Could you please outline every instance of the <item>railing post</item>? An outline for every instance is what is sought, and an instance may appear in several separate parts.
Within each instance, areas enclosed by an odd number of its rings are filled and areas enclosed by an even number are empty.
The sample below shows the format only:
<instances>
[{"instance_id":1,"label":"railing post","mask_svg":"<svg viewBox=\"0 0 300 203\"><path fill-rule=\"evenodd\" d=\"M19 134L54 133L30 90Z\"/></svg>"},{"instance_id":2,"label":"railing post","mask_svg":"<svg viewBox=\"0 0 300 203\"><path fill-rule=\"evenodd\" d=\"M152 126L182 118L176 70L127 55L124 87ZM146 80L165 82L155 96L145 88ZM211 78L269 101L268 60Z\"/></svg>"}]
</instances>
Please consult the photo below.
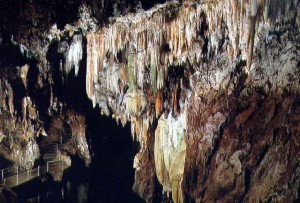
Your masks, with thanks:
<instances>
[{"instance_id":1,"label":"railing post","mask_svg":"<svg viewBox=\"0 0 300 203\"><path fill-rule=\"evenodd\" d=\"M60 145L62 145L62 136L60 136Z\"/></svg>"},{"instance_id":2,"label":"railing post","mask_svg":"<svg viewBox=\"0 0 300 203\"><path fill-rule=\"evenodd\" d=\"M47 162L47 174L49 171L49 162Z\"/></svg>"},{"instance_id":3,"label":"railing post","mask_svg":"<svg viewBox=\"0 0 300 203\"><path fill-rule=\"evenodd\" d=\"M40 176L40 166L38 166L38 176Z\"/></svg>"}]
</instances>

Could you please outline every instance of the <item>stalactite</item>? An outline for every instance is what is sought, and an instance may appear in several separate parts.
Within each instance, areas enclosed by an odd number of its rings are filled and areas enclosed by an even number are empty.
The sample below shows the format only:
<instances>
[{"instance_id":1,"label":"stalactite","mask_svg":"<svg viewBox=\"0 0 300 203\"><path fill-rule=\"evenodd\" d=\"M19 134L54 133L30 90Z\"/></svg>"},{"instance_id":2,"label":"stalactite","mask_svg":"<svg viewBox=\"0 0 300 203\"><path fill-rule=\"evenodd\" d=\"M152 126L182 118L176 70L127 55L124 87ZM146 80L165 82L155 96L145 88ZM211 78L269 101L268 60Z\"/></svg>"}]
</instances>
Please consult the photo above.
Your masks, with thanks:
<instances>
[{"instance_id":1,"label":"stalactite","mask_svg":"<svg viewBox=\"0 0 300 203\"><path fill-rule=\"evenodd\" d=\"M38 113L36 109L35 105L32 101L30 97L27 97L27 105L28 103L27 107L28 115L30 119L35 120L37 119Z\"/></svg>"},{"instance_id":2,"label":"stalactite","mask_svg":"<svg viewBox=\"0 0 300 203\"><path fill-rule=\"evenodd\" d=\"M159 91L156 97L155 106L155 114L157 119L161 114L163 110L163 105L164 101L163 94L161 91Z\"/></svg>"},{"instance_id":3,"label":"stalactite","mask_svg":"<svg viewBox=\"0 0 300 203\"><path fill-rule=\"evenodd\" d=\"M154 96L156 93L157 87L156 83L157 85L157 68L156 64L154 60L154 58L152 55L151 60L151 73L150 71L151 79L151 85Z\"/></svg>"},{"instance_id":4,"label":"stalactite","mask_svg":"<svg viewBox=\"0 0 300 203\"><path fill-rule=\"evenodd\" d=\"M248 41L247 46L247 69L250 70L253 54L254 42L255 32L256 16L251 16L250 19L249 27L249 31L248 31L249 33L247 43Z\"/></svg>"},{"instance_id":5,"label":"stalactite","mask_svg":"<svg viewBox=\"0 0 300 203\"><path fill-rule=\"evenodd\" d=\"M239 1L233 0L226 0L222 1L185 1L181 3L173 1L155 7L149 10L110 19L110 23L97 31L87 34L87 62L86 89L88 97L93 100L94 105L99 104L100 108L111 108L116 115L115 119L123 125L130 121L133 138L143 144L148 137L150 129L157 119L161 120L164 114L168 114L168 108L164 109L164 92L169 81L167 81L170 66L178 66L188 64L192 65L194 70L199 71L197 77L204 77L215 90L220 90L228 71L218 70L212 75L201 76L200 73L204 72L211 58L217 55L227 56L233 61L238 58L247 61L247 67L249 71L253 58L253 51L255 47L254 40L257 33L256 27L266 26L266 19L277 15L278 11L273 8L274 2L267 0L243 0ZM190 94L182 86L182 82L177 82L171 91L171 101L166 102L172 111L168 118L164 118L167 124L157 124L163 129L162 125L167 125L168 131L165 135L174 138L176 143L176 138L186 136L178 127L183 127L184 111ZM182 199L182 191L177 190L179 182L167 183L165 177L159 179L166 191L172 190L174 201L179 203ZM198 126L202 122L192 116L188 119L192 126ZM182 174L180 170L170 170L162 176L176 176L173 174ZM107 94L119 102L114 103L104 99ZM184 151L177 154L181 158L186 155ZM179 132L177 137L173 137L175 133L172 127ZM209 87L200 87L206 92ZM166 163L164 167L170 169L170 165Z\"/></svg>"},{"instance_id":6,"label":"stalactite","mask_svg":"<svg viewBox=\"0 0 300 203\"><path fill-rule=\"evenodd\" d=\"M94 106L98 103L107 105L113 108L109 102L102 102L100 97L101 87L105 87L110 93L118 98L124 97L123 101L126 107L126 116L129 120L131 115L141 115L148 105L147 111L149 115L161 111L158 104L162 97L155 95L165 86L166 74L169 66L183 64L189 62L197 69L202 69L201 61L212 53L219 53L219 40L223 32L222 28L223 24L227 25L228 39L226 43L228 55L234 57L241 53L241 58L247 59L247 66L249 70L253 56L255 29L257 23L258 15L268 15L275 12L270 6L270 1L237 1L230 0L199 3L188 1L184 2L182 7L178 2L168 2L147 11L141 11L137 13L111 19L110 24L97 31L87 34L87 63L86 88L88 97L92 99ZM151 86L154 99L149 105L147 100L141 99L139 92L145 91L145 83ZM172 92L172 109L176 114L180 111L177 90ZM149 78L145 78L145 72L149 72ZM167 15L173 11L172 18ZM205 45L208 50L202 50ZM121 119L123 123L127 119ZM258 12L259 9L265 12ZM150 124L154 121L150 119Z\"/></svg>"},{"instance_id":7,"label":"stalactite","mask_svg":"<svg viewBox=\"0 0 300 203\"><path fill-rule=\"evenodd\" d=\"M79 71L80 62L82 59L83 52L82 43L82 36L80 35L75 35L68 51L66 54L66 61L65 70L67 76L74 67L75 73L76 77L77 76Z\"/></svg>"},{"instance_id":8,"label":"stalactite","mask_svg":"<svg viewBox=\"0 0 300 203\"><path fill-rule=\"evenodd\" d=\"M131 53L128 57L128 80L129 90L133 91L134 89L135 91L136 85L136 79L135 68L135 64L134 55L132 54Z\"/></svg>"},{"instance_id":9,"label":"stalactite","mask_svg":"<svg viewBox=\"0 0 300 203\"><path fill-rule=\"evenodd\" d=\"M248 71L250 69L253 55L254 40L255 34L255 30L257 14L257 0L253 0L252 2L251 0L250 8L249 25L247 45L247 67Z\"/></svg>"},{"instance_id":10,"label":"stalactite","mask_svg":"<svg viewBox=\"0 0 300 203\"><path fill-rule=\"evenodd\" d=\"M147 102L146 98L144 94L135 90L133 91L127 92L124 99L125 104L126 108L126 113L128 116L133 115L135 116L140 114L145 108L147 104Z\"/></svg>"},{"instance_id":11,"label":"stalactite","mask_svg":"<svg viewBox=\"0 0 300 203\"><path fill-rule=\"evenodd\" d=\"M16 68L19 70L19 77L21 78L22 82L26 89L27 87L27 77L29 69L29 65L27 64L21 67Z\"/></svg>"},{"instance_id":12,"label":"stalactite","mask_svg":"<svg viewBox=\"0 0 300 203\"><path fill-rule=\"evenodd\" d=\"M11 116L14 116L15 111L14 106L14 102L13 104L14 98L13 91L11 86L10 85L7 80L5 81L7 90L6 96L7 100L7 103L8 101L7 105Z\"/></svg>"},{"instance_id":13,"label":"stalactite","mask_svg":"<svg viewBox=\"0 0 300 203\"><path fill-rule=\"evenodd\" d=\"M165 69L161 68L158 70L157 79L157 89L159 90L163 88L164 86L165 77L164 76L164 70Z\"/></svg>"},{"instance_id":14,"label":"stalactite","mask_svg":"<svg viewBox=\"0 0 300 203\"><path fill-rule=\"evenodd\" d=\"M126 82L131 90L138 88L145 89L142 75L147 68L150 72L150 83L154 94L164 86L164 74L170 65L177 65L185 63L189 60L193 64L198 64L205 55L202 51L204 44L203 39L208 38L208 52L213 51L218 52L218 33L222 24L233 25L228 27L228 32L229 40L227 45L229 54L233 52L234 57L241 52L243 58L248 59L250 65L251 62L255 31L255 18L251 18L250 23L247 22L249 18L257 14L258 5L263 4L260 2L254 2L243 1L239 3L235 1L207 2L201 4L186 1L183 6L176 2L169 2L164 5L158 6L146 12L140 12L134 15L130 14L126 16L113 18L108 26L102 28L96 33L88 33L87 38L87 94L92 100L97 94L97 89L95 88L99 82L100 74L104 68L106 71L107 88L114 93L119 94L124 91ZM123 69L127 70L127 77L123 77L123 82L119 83L117 79L110 78L125 75ZM169 9L178 14L169 20L166 14ZM248 24L248 33L243 31L247 23ZM246 45L243 43L247 37L249 39ZM161 49L166 46L167 50ZM99 101L95 98L95 102Z\"/></svg>"},{"instance_id":15,"label":"stalactite","mask_svg":"<svg viewBox=\"0 0 300 203\"><path fill-rule=\"evenodd\" d=\"M172 110L176 115L178 114L180 110L179 108L179 104L178 91L179 85L177 82L176 84L173 91L172 92L172 96L171 100L172 106Z\"/></svg>"},{"instance_id":16,"label":"stalactite","mask_svg":"<svg viewBox=\"0 0 300 203\"><path fill-rule=\"evenodd\" d=\"M27 122L26 118L27 114L27 97L24 97L22 100L22 122L26 125L27 125L26 122Z\"/></svg>"}]
</instances>

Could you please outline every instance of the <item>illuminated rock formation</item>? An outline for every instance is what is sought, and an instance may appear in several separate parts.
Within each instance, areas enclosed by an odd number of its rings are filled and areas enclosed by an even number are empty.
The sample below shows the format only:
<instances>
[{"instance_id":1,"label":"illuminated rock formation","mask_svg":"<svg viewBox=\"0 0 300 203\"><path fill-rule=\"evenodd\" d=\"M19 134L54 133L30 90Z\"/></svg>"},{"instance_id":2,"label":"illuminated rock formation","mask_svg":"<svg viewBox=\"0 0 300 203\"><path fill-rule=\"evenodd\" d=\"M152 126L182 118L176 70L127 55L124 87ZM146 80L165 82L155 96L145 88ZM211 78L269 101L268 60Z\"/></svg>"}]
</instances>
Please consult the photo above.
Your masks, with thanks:
<instances>
[{"instance_id":1,"label":"illuminated rock formation","mask_svg":"<svg viewBox=\"0 0 300 203\"><path fill-rule=\"evenodd\" d=\"M260 202L276 201L289 202L299 200L300 114L299 96L300 16L300 2L296 0L276 0L169 1L144 11L139 4L127 1L104 0L100 2L88 1L74 9L78 17L62 24L57 18L46 25L37 21L47 29L38 29L38 38L30 39L36 28L32 26L28 32L18 27L15 37L7 36L5 40L0 37L0 48L7 45L19 53L19 63L6 65L0 73L0 154L9 153L1 147L13 142L8 140L26 140L24 150L30 148L27 158L34 161L39 155L35 140L38 135L48 135L48 141L58 141L59 135L72 139L64 148L71 155L77 154L89 164L92 159L85 135L91 106L100 108L99 116L109 116L123 126L130 122L132 138L139 142L140 150L134 158L135 178L133 189L147 202L161 201L165 197L170 195L174 202ZM16 156L4 155L10 161L19 162ZM80 105L80 99L89 99L90 103ZM39 14L32 19L38 19L44 15ZM27 20L28 11L22 16ZM115 17L105 18L113 13ZM162 187L160 191L157 180Z\"/></svg>"},{"instance_id":2,"label":"illuminated rock formation","mask_svg":"<svg viewBox=\"0 0 300 203\"><path fill-rule=\"evenodd\" d=\"M257 191L251 183L246 183L249 170L251 174L260 169L248 169L240 157L249 155L249 148L255 143L251 142L229 154L218 148L227 125L243 107L236 108L223 103L237 99L247 85L253 85L253 88L267 88L267 95L283 95L277 87L285 88L290 87L289 94L298 95L299 84L296 82L298 75L296 58L299 50L293 41L291 32L296 33L299 24L291 24L292 21L299 18L299 13L291 8L299 6L298 2L286 1L279 1L277 5L274 1L255 1L201 1L169 2L149 10L110 19L109 24L87 35L87 62L86 91L94 106L98 104L105 115L113 114L115 119L123 123L131 121L132 134L141 144L142 152L149 147L145 144L149 138L151 126L158 121L155 136L154 154L156 174L165 191L172 192L174 202L184 202L184 192L197 200L217 200L209 198L222 197L222 190L229 191L233 190L235 181L244 181L245 188L230 194L239 198L255 198L255 195L247 197L247 192ZM236 116L237 127L241 130L249 118L243 115ZM184 67L183 73L177 81L172 79L171 66L175 66L175 72ZM219 153L225 153L220 164L218 160ZM287 170L287 166L280 165L279 170ZM210 171L214 173L208 183ZM270 185L274 186L278 183L274 180ZM186 67L192 67L190 74ZM215 185L216 191L209 184ZM272 47L276 44L282 48ZM271 194L269 190L263 195ZM279 41L273 39L277 35Z\"/></svg>"},{"instance_id":3,"label":"illuminated rock formation","mask_svg":"<svg viewBox=\"0 0 300 203\"><path fill-rule=\"evenodd\" d=\"M0 143L1 147L0 152L1 156L4 156L9 162L15 163L19 166L29 167L33 166L35 160L39 158L40 154L39 146L37 144L36 139L40 133L43 134L45 133L42 123L36 122L36 111L32 105L31 101L29 97L22 97L22 103L16 109L22 109L22 112L17 112L15 107L13 101L15 95L10 83L6 80L0 80Z\"/></svg>"}]
</instances>

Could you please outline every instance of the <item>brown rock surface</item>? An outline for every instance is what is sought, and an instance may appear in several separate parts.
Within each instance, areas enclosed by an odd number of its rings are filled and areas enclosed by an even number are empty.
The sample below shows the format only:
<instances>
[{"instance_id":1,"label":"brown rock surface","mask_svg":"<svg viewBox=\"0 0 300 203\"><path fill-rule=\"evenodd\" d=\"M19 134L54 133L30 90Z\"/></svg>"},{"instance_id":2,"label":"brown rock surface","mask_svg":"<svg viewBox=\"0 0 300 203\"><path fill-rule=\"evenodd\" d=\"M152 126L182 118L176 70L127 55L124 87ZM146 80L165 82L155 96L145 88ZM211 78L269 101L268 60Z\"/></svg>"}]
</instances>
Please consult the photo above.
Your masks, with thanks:
<instances>
[{"instance_id":1,"label":"brown rock surface","mask_svg":"<svg viewBox=\"0 0 300 203\"><path fill-rule=\"evenodd\" d=\"M71 154L77 154L89 164L90 158L86 135L87 117L92 105L100 108L99 114L110 116L124 126L130 122L132 137L140 143L140 152L135 156L134 165L136 172L133 189L148 202L162 201L160 193L170 193L174 202L290 202L299 200L300 106L299 82L300 30L300 2L288 0L192 1L169 1L146 11L142 10L137 2L106 0L101 2L89 1L82 5L78 2L65 1L70 19L63 21L57 10L58 3L47 19L42 13L50 2L46 1L44 6L23 2L22 26L16 26L17 18L12 18L11 26L1 19L6 26L1 26L0 55L7 46L19 54L13 55L18 60L14 61L8 56L0 61L0 153L12 162L25 164L39 157L39 148L36 141L39 136L48 134L46 140L38 145L48 144L59 140L61 136L70 139L64 150ZM20 161L20 155L27 152L26 161ZM83 98L92 100L83 105L79 101ZM17 149L18 153L10 153L9 149ZM113 14L113 19L101 19ZM8 12L2 12L0 16L6 16ZM32 11L32 21L25 23L31 16Z\"/></svg>"}]
</instances>

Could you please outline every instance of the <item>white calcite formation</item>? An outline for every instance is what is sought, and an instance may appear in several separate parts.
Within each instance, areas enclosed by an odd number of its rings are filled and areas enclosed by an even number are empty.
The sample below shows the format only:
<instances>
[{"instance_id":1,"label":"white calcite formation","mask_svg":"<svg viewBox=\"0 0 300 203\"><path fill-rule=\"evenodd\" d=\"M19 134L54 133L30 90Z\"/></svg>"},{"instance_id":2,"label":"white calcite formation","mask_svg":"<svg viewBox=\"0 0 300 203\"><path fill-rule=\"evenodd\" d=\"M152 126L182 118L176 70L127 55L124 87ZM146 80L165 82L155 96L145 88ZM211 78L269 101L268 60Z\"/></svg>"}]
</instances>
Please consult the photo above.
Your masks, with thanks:
<instances>
[{"instance_id":1,"label":"white calcite formation","mask_svg":"<svg viewBox=\"0 0 300 203\"><path fill-rule=\"evenodd\" d=\"M288 9L293 6L297 5L297 1L279 1L259 0L245 1L222 0L224 1L186 1L182 3L175 1L165 3L149 10L110 19L110 23L96 31L87 34L87 58L86 91L94 106L99 105L102 113L108 115L112 114L115 119L123 124L130 121L133 137L140 142L143 150L144 146L148 139L150 126L158 119L158 126L155 132L155 162L158 179L166 191L172 191L174 202L183 202L181 187L185 156L185 141L186 117L184 113L189 101L190 89L184 87L182 78L174 87L166 87L170 67L192 66L195 71L187 78L190 88L198 88L197 96L201 97L212 89L218 91L229 88L228 95L232 93L228 84L232 72L241 60L246 62L245 74L258 75L255 69L257 60L254 50L262 44L258 42L269 39L269 32L275 27L276 21L287 22L293 18L293 13L289 14ZM171 89L172 101L166 101L165 94L167 88ZM291 62L292 68L284 69L293 74L295 63ZM213 100L215 95L208 95L205 99L209 102ZM286 73L277 79L286 81ZM278 66L272 71L280 71ZM176 94L179 88L181 91L180 95ZM175 105L179 103L180 109ZM213 70L208 68L214 66Z\"/></svg>"},{"instance_id":2,"label":"white calcite formation","mask_svg":"<svg viewBox=\"0 0 300 203\"><path fill-rule=\"evenodd\" d=\"M179 202L183 202L182 189L180 185L182 181L182 177L184 172L184 167L186 151L185 134L187 125L186 124L186 113L182 113L178 118L174 118L170 113L165 119L165 116L160 117L157 128L155 132L155 141L154 150L155 160L156 174L159 181L163 186L163 192L172 192L173 199Z\"/></svg>"},{"instance_id":3,"label":"white calcite formation","mask_svg":"<svg viewBox=\"0 0 300 203\"><path fill-rule=\"evenodd\" d=\"M170 1L146 11L136 7L136 13L120 16L128 11L119 11L119 5L114 1L102 1L101 10L110 2L115 16L109 20L98 18L109 13L101 13L93 1L89 1L78 7L78 20L61 28L62 22L53 22L47 15L47 21L56 23L45 33L44 23L38 23L31 29L23 29L31 26L22 24L11 33L17 33L9 39L0 37L1 53L6 52L5 46L9 45L18 54L9 53L8 61L0 59L0 155L17 165L26 166L41 156L36 141L38 136L45 135L39 147L63 140L63 150L73 155L78 154L88 165L91 161L86 136L87 128L94 115L85 116L89 113L88 102L77 102L84 97L81 74L86 73L86 94L95 107L100 106L100 114L110 116L123 126L130 122L133 139L140 143L140 152L134 157L135 179L133 189L148 202L153 202L162 196L157 194L156 179L162 184L163 193L172 194L173 202L266 202L270 201L292 202L299 198L300 110L299 106L300 0L192 0ZM23 2L32 10L38 3ZM42 14L29 17L35 19L43 19ZM23 14L29 13L25 5ZM52 16L57 17L54 8ZM45 132L44 121L47 127Z\"/></svg>"},{"instance_id":4,"label":"white calcite formation","mask_svg":"<svg viewBox=\"0 0 300 203\"><path fill-rule=\"evenodd\" d=\"M209 55L221 53L233 60L238 56L242 59L247 60L248 69L251 65L253 48L255 43L255 30L269 30L272 23L272 19L281 14L281 10L275 8L274 2L268 1L229 1L197 2L186 1L182 5L175 1L160 5L146 12L142 11L136 14L132 14L122 17L112 18L110 23L96 32L92 32L87 35L87 64L86 87L87 95L93 101L94 106L98 103L105 114L115 113L119 119L126 116L126 120L131 120L129 112L139 110L131 116L151 114L151 108L145 109L145 103L141 96L150 85L154 96L157 91L164 88L168 70L171 65L191 64L196 69L202 70L206 64L202 63ZM212 82L216 85L215 89L218 89L221 82L227 76L228 70L221 70L216 73ZM287 8L293 4L292 0L281 4ZM225 33L228 37L222 45L220 41ZM131 99L124 99L125 94L130 95ZM132 99L132 95L136 95L137 99ZM264 33L268 38L268 31ZM287 21L289 16L285 16Z\"/></svg>"},{"instance_id":5,"label":"white calcite formation","mask_svg":"<svg viewBox=\"0 0 300 203\"><path fill-rule=\"evenodd\" d=\"M77 76L79 71L80 63L80 62L82 59L83 52L82 41L82 36L80 35L75 35L71 44L68 51L66 52L66 56L65 73L68 75L73 68L74 68L75 74Z\"/></svg>"}]
</instances>

